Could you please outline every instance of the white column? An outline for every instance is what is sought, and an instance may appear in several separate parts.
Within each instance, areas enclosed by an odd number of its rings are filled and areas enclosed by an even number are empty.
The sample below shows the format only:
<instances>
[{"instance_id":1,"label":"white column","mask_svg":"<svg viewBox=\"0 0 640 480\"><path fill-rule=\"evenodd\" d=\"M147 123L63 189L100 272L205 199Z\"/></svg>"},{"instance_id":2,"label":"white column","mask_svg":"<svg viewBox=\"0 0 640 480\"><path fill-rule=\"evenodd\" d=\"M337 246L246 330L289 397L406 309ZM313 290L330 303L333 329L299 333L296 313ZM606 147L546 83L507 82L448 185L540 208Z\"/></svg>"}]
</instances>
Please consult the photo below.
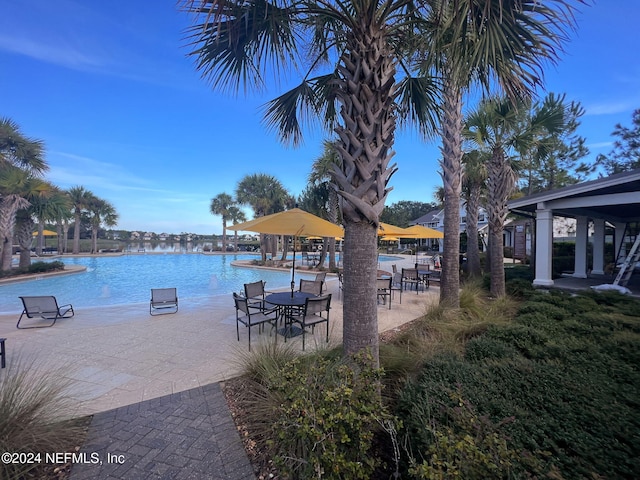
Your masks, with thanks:
<instances>
[{"instance_id":1,"label":"white column","mask_svg":"<svg viewBox=\"0 0 640 480\"><path fill-rule=\"evenodd\" d=\"M551 286L555 283L552 278L553 231L553 214L552 210L548 209L541 203L536 211L536 248L535 271L535 278L533 284L539 286Z\"/></svg>"},{"instance_id":2,"label":"white column","mask_svg":"<svg viewBox=\"0 0 640 480\"><path fill-rule=\"evenodd\" d=\"M575 256L573 277L580 278L587 278L587 255L588 233L588 218L583 216L578 216L576 219L576 235Z\"/></svg>"},{"instance_id":3,"label":"white column","mask_svg":"<svg viewBox=\"0 0 640 480\"><path fill-rule=\"evenodd\" d=\"M605 233L605 223L604 219L594 219L593 254L593 264L591 274L602 275L604 274L604 255Z\"/></svg>"}]
</instances>

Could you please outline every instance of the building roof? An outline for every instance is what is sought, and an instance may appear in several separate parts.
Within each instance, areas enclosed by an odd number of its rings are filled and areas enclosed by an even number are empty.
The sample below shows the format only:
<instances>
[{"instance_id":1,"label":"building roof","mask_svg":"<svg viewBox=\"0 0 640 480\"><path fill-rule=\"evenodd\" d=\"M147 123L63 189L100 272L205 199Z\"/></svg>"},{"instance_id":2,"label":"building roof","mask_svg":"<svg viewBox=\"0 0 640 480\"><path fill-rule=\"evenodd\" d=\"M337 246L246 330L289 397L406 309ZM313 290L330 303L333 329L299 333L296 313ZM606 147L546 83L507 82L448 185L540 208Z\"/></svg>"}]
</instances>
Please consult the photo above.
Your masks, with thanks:
<instances>
[{"instance_id":1,"label":"building roof","mask_svg":"<svg viewBox=\"0 0 640 480\"><path fill-rule=\"evenodd\" d=\"M632 171L622 173L549 191L543 192L513 200L508 203L509 209L515 213L533 213L538 209L546 208L554 210L554 214L568 217L585 216L593 218L603 218L611 221L632 222L640 221L640 168Z\"/></svg>"},{"instance_id":2,"label":"building roof","mask_svg":"<svg viewBox=\"0 0 640 480\"><path fill-rule=\"evenodd\" d=\"M426 223L439 222L438 214L443 209L435 209L410 222L411 225L417 225L415 224L421 225Z\"/></svg>"}]
</instances>

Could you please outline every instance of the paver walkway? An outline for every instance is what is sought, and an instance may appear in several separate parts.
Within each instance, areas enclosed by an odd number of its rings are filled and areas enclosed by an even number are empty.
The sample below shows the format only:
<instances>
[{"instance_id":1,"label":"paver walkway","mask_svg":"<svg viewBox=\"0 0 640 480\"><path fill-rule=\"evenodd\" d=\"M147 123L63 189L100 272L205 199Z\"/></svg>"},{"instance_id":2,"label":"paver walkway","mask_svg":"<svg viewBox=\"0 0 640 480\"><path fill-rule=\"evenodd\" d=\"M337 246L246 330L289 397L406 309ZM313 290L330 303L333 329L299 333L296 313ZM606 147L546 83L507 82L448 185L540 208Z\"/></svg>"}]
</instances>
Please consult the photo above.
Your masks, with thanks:
<instances>
[{"instance_id":1,"label":"paver walkway","mask_svg":"<svg viewBox=\"0 0 640 480\"><path fill-rule=\"evenodd\" d=\"M255 480L255 476L228 408L219 382L204 386L95 414L90 427L87 440L81 451L89 461L98 458L102 464L82 463L73 464L71 480L105 479L109 480L176 479Z\"/></svg>"}]
</instances>

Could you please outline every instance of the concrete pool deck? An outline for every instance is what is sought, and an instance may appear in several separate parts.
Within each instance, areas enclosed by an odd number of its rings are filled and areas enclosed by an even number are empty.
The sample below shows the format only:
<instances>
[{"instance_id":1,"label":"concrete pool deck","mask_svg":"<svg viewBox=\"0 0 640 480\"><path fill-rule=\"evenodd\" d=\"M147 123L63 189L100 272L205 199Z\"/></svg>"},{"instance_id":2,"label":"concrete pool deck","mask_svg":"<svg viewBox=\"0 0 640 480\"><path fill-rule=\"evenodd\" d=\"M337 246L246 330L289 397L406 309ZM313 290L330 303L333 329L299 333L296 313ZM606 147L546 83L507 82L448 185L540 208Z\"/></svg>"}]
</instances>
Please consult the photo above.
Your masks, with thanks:
<instances>
[{"instance_id":1,"label":"concrete pool deck","mask_svg":"<svg viewBox=\"0 0 640 480\"><path fill-rule=\"evenodd\" d=\"M19 362L34 363L40 371L50 372L70 380L73 385L70 395L77 400L77 416L101 412L223 381L241 374L243 359L248 350L246 329L240 329L240 342L236 340L235 311L230 294L203 299L180 299L180 308L176 314L149 316L148 303L121 306L77 309L74 317L60 320L51 328L16 330L17 315L0 315L0 337L6 337L7 369ZM379 332L395 328L422 315L430 304L437 302L439 289L433 287L425 293L403 292L401 305L395 297L390 311L385 304L378 307ZM328 292L333 294L330 330L330 345L338 345L342 339L342 301L336 277L327 277ZM307 335L307 350L325 346L321 327L313 336ZM252 348L260 342L275 342L276 336L268 332L258 335L255 328L252 337ZM396 262L398 269L412 267L416 257L404 256ZM287 343L301 350L301 338L294 338Z\"/></svg>"}]
</instances>

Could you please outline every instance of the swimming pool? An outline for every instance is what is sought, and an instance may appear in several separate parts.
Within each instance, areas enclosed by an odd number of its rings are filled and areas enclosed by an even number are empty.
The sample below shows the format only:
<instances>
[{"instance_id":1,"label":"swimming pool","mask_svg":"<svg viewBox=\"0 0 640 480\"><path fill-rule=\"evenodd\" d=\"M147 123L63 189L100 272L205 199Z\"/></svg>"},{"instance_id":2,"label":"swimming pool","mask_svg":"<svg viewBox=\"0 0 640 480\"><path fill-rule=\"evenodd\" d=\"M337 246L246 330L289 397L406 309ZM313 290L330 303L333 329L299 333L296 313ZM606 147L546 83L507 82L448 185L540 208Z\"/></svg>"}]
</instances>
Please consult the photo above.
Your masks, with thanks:
<instances>
[{"instance_id":1,"label":"swimming pool","mask_svg":"<svg viewBox=\"0 0 640 480\"><path fill-rule=\"evenodd\" d=\"M152 254L148 255L128 255L108 257L64 257L60 259L67 265L81 265L87 267L86 272L0 285L0 313L18 313L23 309L18 296L43 295L55 295L60 303L70 303L76 308L149 302L151 288L177 287L179 299L211 297L242 290L243 284L261 280L266 281L268 290L290 286L291 270L275 271L271 270L235 267L230 264L236 260L256 259L256 255L238 254L212 255L192 254ZM296 283L301 278L313 278L314 274L296 272Z\"/></svg>"}]
</instances>

